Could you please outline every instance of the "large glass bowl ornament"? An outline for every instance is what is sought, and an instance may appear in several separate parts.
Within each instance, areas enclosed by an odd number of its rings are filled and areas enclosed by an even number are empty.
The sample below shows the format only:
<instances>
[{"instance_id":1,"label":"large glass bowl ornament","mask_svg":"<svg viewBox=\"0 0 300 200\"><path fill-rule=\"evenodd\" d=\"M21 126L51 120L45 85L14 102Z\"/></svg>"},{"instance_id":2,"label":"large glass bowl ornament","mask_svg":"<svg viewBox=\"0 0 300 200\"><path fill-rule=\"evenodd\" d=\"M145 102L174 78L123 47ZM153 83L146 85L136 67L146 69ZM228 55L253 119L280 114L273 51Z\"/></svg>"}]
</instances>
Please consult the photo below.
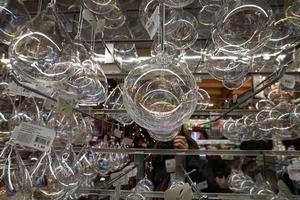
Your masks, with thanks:
<instances>
[{"instance_id":1,"label":"large glass bowl ornament","mask_svg":"<svg viewBox=\"0 0 300 200\"><path fill-rule=\"evenodd\" d=\"M124 83L123 98L123 102L126 109L131 118L139 125L147 129L152 137L160 141L168 141L174 138L180 129L180 126L190 118L196 108L198 95L196 82L192 74L185 63L174 60L171 61L158 56L142 63L131 71L126 78Z\"/></svg>"},{"instance_id":2,"label":"large glass bowl ornament","mask_svg":"<svg viewBox=\"0 0 300 200\"><path fill-rule=\"evenodd\" d=\"M196 41L198 37L197 26L198 26L198 22L196 18L191 14L187 12L183 11L173 11L175 16L174 17L166 26L165 28L166 32L166 41L172 44L178 49L185 49L193 45Z\"/></svg>"},{"instance_id":3,"label":"large glass bowl ornament","mask_svg":"<svg viewBox=\"0 0 300 200\"><path fill-rule=\"evenodd\" d=\"M261 0L240 0L238 1L229 1L221 7L215 15L216 19L216 24L212 32L212 36L213 42L219 49L226 53L231 54L244 55L249 54L261 48L268 40L272 33L270 25L273 19L273 13L271 7L265 1Z\"/></svg>"},{"instance_id":4,"label":"large glass bowl ornament","mask_svg":"<svg viewBox=\"0 0 300 200\"><path fill-rule=\"evenodd\" d=\"M48 5L48 7L39 14L20 30L19 35L12 40L9 50L9 56L13 70L26 81L42 83L45 85L51 85L65 79L75 73L76 70L80 65L79 61L75 54L74 46L60 19L55 11L55 0Z\"/></svg>"},{"instance_id":5,"label":"large glass bowl ornament","mask_svg":"<svg viewBox=\"0 0 300 200\"><path fill-rule=\"evenodd\" d=\"M23 3L23 1L19 0L1 0L0 3L0 43L3 43L9 45L12 39L17 36L17 34L20 30L30 19L30 15L28 11L26 9Z\"/></svg>"}]
</instances>

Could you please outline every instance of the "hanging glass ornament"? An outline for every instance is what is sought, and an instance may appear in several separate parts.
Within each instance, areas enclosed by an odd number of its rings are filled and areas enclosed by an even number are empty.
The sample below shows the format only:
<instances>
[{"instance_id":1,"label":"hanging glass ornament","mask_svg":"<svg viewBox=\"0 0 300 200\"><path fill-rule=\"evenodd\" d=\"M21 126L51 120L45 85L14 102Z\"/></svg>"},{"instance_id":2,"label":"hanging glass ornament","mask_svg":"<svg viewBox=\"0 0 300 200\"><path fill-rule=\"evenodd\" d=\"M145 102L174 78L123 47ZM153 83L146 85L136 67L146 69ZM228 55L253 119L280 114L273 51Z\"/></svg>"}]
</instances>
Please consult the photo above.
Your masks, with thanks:
<instances>
[{"instance_id":1,"label":"hanging glass ornament","mask_svg":"<svg viewBox=\"0 0 300 200\"><path fill-rule=\"evenodd\" d=\"M45 85L52 85L57 82L61 81L74 74L77 69L80 65L74 51L74 47L58 16L55 11L55 0L52 0L45 10L40 13L21 29L17 37L12 42L9 49L9 57L14 71L26 81L43 83Z\"/></svg>"},{"instance_id":2,"label":"hanging glass ornament","mask_svg":"<svg viewBox=\"0 0 300 200\"><path fill-rule=\"evenodd\" d=\"M24 5L22 0L4 0L0 1L0 42L9 45L14 38L15 37L16 37L21 28L31 19L30 15Z\"/></svg>"}]
</instances>

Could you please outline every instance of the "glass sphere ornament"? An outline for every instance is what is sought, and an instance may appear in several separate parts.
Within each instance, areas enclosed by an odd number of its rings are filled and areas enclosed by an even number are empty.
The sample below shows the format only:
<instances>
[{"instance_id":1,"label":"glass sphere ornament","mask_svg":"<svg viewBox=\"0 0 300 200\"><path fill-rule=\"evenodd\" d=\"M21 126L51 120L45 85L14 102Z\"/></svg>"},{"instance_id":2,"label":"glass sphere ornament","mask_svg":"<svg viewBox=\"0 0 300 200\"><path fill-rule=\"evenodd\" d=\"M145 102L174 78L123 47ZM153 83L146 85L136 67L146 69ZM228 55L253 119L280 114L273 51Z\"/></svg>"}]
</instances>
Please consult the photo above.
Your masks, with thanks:
<instances>
[{"instance_id":1,"label":"glass sphere ornament","mask_svg":"<svg viewBox=\"0 0 300 200\"><path fill-rule=\"evenodd\" d=\"M30 19L30 15L28 11L26 9L23 3L23 1L19 0L3 0L1 1L0 2L0 42L9 45L12 39L17 36L17 35L20 30Z\"/></svg>"},{"instance_id":2,"label":"glass sphere ornament","mask_svg":"<svg viewBox=\"0 0 300 200\"><path fill-rule=\"evenodd\" d=\"M178 49L185 49L191 46L197 41L198 37L198 30L197 32L198 23L197 19L191 14L187 12L183 11L173 11L175 15L171 21L167 24L165 28L166 34L166 38L165 38L167 42L172 44Z\"/></svg>"},{"instance_id":3,"label":"glass sphere ornament","mask_svg":"<svg viewBox=\"0 0 300 200\"><path fill-rule=\"evenodd\" d=\"M297 39L297 35L299 35L300 31L300 27L294 23L300 20L300 18L298 18L294 16L284 16L283 17L281 13L276 13L275 18L271 25L272 27L272 34L269 40L266 44L266 46L272 49L284 50L287 49L292 48L298 45L299 44L299 40Z\"/></svg>"},{"instance_id":4,"label":"glass sphere ornament","mask_svg":"<svg viewBox=\"0 0 300 200\"><path fill-rule=\"evenodd\" d=\"M9 48L9 56L13 70L26 81L42 83L46 85L51 85L65 79L73 74L80 65L79 61L75 54L74 46L60 19L55 11L55 3L50 3L46 9L39 14L20 30L18 36L14 38Z\"/></svg>"},{"instance_id":5,"label":"glass sphere ornament","mask_svg":"<svg viewBox=\"0 0 300 200\"><path fill-rule=\"evenodd\" d=\"M229 1L220 8L215 14L215 19L216 23L212 32L212 36L213 42L217 47L225 53L231 54L244 55L249 54L261 48L267 42L269 38L272 33L272 29L270 25L273 19L273 13L271 8L269 4L262 0L240 0L238 1Z\"/></svg>"},{"instance_id":6,"label":"glass sphere ornament","mask_svg":"<svg viewBox=\"0 0 300 200\"><path fill-rule=\"evenodd\" d=\"M149 20L151 20L151 18L154 13L158 8L159 11L159 5L160 1L158 0L144 0L146 1L142 1L139 7L139 19L143 27L147 30L146 25ZM172 22L176 19L176 16L175 9L169 8L170 7L165 7L165 26ZM166 31L168 31L167 29Z\"/></svg>"},{"instance_id":7,"label":"glass sphere ornament","mask_svg":"<svg viewBox=\"0 0 300 200\"><path fill-rule=\"evenodd\" d=\"M189 119L195 110L197 103L198 92L196 82L186 63L175 60L170 60L166 59L162 56L158 56L145 61L131 71L126 78L124 83L123 98L124 105L130 117L139 125L147 129L152 137L160 141L168 141L174 138L180 129L181 125Z\"/></svg>"},{"instance_id":8,"label":"glass sphere ornament","mask_svg":"<svg viewBox=\"0 0 300 200\"><path fill-rule=\"evenodd\" d=\"M291 18L292 19L291 21L294 25L299 26L300 24L300 1L298 0L294 1L293 2L287 9L286 8L285 14L287 18Z\"/></svg>"}]
</instances>

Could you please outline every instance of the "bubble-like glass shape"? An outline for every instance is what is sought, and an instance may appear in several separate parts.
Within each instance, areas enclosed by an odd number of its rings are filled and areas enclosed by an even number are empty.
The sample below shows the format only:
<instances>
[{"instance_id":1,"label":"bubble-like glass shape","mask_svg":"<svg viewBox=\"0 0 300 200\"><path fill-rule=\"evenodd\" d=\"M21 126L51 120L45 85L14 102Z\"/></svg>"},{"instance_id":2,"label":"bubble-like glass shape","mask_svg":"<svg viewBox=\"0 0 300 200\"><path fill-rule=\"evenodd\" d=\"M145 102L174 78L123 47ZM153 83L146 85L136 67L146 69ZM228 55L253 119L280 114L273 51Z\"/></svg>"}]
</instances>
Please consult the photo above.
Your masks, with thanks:
<instances>
[{"instance_id":1,"label":"bubble-like glass shape","mask_svg":"<svg viewBox=\"0 0 300 200\"><path fill-rule=\"evenodd\" d=\"M62 83L61 89L65 92L71 95L73 94L78 96L78 100L79 105L90 106L96 106L100 103L105 101L107 96L107 88L108 86L106 77L103 71L98 63L91 58L82 62L82 67L79 69L71 76Z\"/></svg>"},{"instance_id":2,"label":"bubble-like glass shape","mask_svg":"<svg viewBox=\"0 0 300 200\"><path fill-rule=\"evenodd\" d=\"M9 57L14 71L25 80L31 82L42 82L47 85L49 85L62 80L73 74L80 65L75 54L74 46L57 15L55 12L53 7L49 7L43 11L25 26L23 27L18 36L11 43L9 50Z\"/></svg>"},{"instance_id":3,"label":"bubble-like glass shape","mask_svg":"<svg viewBox=\"0 0 300 200\"><path fill-rule=\"evenodd\" d=\"M131 118L139 125L147 129L154 138L161 141L167 141L172 139L178 132L182 124L190 118L196 108L198 93L195 79L189 70L186 64L175 60L173 61L167 61L161 58L157 57L141 63L139 66L130 71L125 80L123 94L123 102L126 109Z\"/></svg>"},{"instance_id":4,"label":"bubble-like glass shape","mask_svg":"<svg viewBox=\"0 0 300 200\"><path fill-rule=\"evenodd\" d=\"M266 2L262 0L241 0L239 1L230 1L222 6L216 14L215 13L216 23L215 28L212 33L212 37L214 44L224 52L232 54L232 53L245 55L250 53L264 46L270 36L272 32L270 26L273 17L272 10Z\"/></svg>"},{"instance_id":5,"label":"bubble-like glass shape","mask_svg":"<svg viewBox=\"0 0 300 200\"><path fill-rule=\"evenodd\" d=\"M0 42L9 45L12 39L17 36L18 31L30 20L30 15L26 9L22 1L18 0L2 0L4 1L0 1Z\"/></svg>"},{"instance_id":6,"label":"bubble-like glass shape","mask_svg":"<svg viewBox=\"0 0 300 200\"><path fill-rule=\"evenodd\" d=\"M198 38L198 34L197 30L198 22L196 18L194 16L187 12L181 11L176 11L175 14L174 18L167 24L165 28L166 32L166 41L173 44L177 49L185 49L191 46L195 43Z\"/></svg>"}]
</instances>

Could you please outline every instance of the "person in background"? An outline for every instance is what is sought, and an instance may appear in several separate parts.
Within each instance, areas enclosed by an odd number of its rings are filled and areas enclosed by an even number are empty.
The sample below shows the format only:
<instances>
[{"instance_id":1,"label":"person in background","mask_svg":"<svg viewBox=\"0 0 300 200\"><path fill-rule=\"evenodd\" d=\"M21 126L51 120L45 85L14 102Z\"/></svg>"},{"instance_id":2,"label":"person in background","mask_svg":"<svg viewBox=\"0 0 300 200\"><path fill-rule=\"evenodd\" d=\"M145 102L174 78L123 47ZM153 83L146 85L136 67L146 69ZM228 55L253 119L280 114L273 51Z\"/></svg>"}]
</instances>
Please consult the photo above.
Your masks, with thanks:
<instances>
[{"instance_id":1,"label":"person in background","mask_svg":"<svg viewBox=\"0 0 300 200\"><path fill-rule=\"evenodd\" d=\"M263 177L263 180L269 188L271 190L274 192L278 191L276 170L275 166L276 160L272 157L250 156L245 156L241 164L241 169L244 173L245 174L249 176L256 182L256 181L260 182ZM240 145L240 149L243 150L272 150L273 148L273 142L270 140L261 140L253 141L249 140L251 141L246 141L241 143Z\"/></svg>"},{"instance_id":2,"label":"person in background","mask_svg":"<svg viewBox=\"0 0 300 200\"><path fill-rule=\"evenodd\" d=\"M230 169L226 163L222 160L212 161L211 162L202 159L198 156L185 156L186 166L186 171L189 172L193 170L195 171L190 174L192 181L205 186L200 189L205 192L231 192L228 188L228 177L230 173ZM174 158L174 156L155 156L152 162L152 168L150 177L153 182L155 191L164 191L168 188L170 180L170 175L166 172L165 165L165 160ZM182 130L179 135L175 137L173 141L167 142L161 142L157 143L156 148L161 149L199 149L199 147L195 140L192 139L189 134L186 133Z\"/></svg>"}]
</instances>

